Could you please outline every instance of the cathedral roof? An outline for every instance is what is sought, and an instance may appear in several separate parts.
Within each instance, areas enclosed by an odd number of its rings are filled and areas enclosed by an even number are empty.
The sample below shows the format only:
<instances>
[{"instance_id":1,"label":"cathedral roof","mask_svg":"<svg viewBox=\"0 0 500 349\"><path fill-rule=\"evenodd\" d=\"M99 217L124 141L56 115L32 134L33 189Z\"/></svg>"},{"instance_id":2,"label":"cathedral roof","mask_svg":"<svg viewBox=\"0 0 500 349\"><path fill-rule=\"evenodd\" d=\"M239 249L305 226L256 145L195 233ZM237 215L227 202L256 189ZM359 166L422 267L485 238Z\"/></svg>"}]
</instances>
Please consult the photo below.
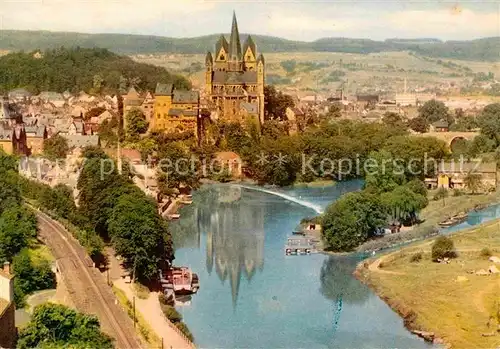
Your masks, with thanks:
<instances>
[{"instance_id":1,"label":"cathedral roof","mask_svg":"<svg viewBox=\"0 0 500 349\"><path fill-rule=\"evenodd\" d=\"M224 49L227 55L229 48L229 44L224 36L225 35L221 35L219 39L216 44L216 49L215 53L217 57L219 53L222 47Z\"/></svg>"},{"instance_id":2,"label":"cathedral roof","mask_svg":"<svg viewBox=\"0 0 500 349\"><path fill-rule=\"evenodd\" d=\"M257 74L255 71L235 72L215 71L214 73L213 82L216 84L257 84Z\"/></svg>"},{"instance_id":3,"label":"cathedral roof","mask_svg":"<svg viewBox=\"0 0 500 349\"><path fill-rule=\"evenodd\" d=\"M229 60L236 61L241 60L242 56L242 52L239 33L238 28L236 16L234 12L233 13L233 19L230 39L229 48Z\"/></svg>"},{"instance_id":4,"label":"cathedral roof","mask_svg":"<svg viewBox=\"0 0 500 349\"><path fill-rule=\"evenodd\" d=\"M261 60L264 65L265 63L264 57L261 53L257 59L257 63L259 63Z\"/></svg>"},{"instance_id":5,"label":"cathedral roof","mask_svg":"<svg viewBox=\"0 0 500 349\"><path fill-rule=\"evenodd\" d=\"M249 34L244 44L243 51L244 55L249 47L250 47L255 57L256 53L256 46L251 36Z\"/></svg>"}]
</instances>

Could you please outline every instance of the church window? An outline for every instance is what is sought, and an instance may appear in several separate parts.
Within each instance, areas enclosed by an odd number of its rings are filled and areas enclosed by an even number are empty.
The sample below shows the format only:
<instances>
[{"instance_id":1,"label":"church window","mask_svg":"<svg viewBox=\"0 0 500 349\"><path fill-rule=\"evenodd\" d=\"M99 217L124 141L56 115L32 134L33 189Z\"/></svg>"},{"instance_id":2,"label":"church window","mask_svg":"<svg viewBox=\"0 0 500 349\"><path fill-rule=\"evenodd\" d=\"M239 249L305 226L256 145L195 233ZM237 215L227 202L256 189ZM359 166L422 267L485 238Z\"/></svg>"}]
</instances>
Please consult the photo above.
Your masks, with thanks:
<instances>
[{"instance_id":1,"label":"church window","mask_svg":"<svg viewBox=\"0 0 500 349\"><path fill-rule=\"evenodd\" d=\"M224 54L221 54L220 56L220 60L224 60L225 58Z\"/></svg>"}]
</instances>

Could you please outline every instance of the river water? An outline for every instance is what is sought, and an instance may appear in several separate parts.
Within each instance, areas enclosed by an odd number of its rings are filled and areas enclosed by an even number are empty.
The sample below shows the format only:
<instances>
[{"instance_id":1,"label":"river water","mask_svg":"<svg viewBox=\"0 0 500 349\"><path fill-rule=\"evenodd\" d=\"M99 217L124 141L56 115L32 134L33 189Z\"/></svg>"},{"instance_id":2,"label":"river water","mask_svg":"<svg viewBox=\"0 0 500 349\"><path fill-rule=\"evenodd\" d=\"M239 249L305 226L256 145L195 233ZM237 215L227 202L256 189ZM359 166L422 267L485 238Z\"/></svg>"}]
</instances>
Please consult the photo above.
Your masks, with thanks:
<instances>
[{"instance_id":1,"label":"river water","mask_svg":"<svg viewBox=\"0 0 500 349\"><path fill-rule=\"evenodd\" d=\"M427 344L404 329L403 320L372 292L352 276L353 269L363 256L340 257L317 254L306 256L285 256L283 248L287 238L303 218L317 215L315 207L323 208L343 194L361 188L361 182L352 181L326 187L280 190L280 196L230 185L206 186L193 194L194 204L181 209L181 219L171 225L177 250L175 264L189 266L199 275L201 288L186 305L177 307L193 334L198 346L204 348L429 348ZM287 195L294 197L296 202L287 199Z\"/></svg>"}]
</instances>

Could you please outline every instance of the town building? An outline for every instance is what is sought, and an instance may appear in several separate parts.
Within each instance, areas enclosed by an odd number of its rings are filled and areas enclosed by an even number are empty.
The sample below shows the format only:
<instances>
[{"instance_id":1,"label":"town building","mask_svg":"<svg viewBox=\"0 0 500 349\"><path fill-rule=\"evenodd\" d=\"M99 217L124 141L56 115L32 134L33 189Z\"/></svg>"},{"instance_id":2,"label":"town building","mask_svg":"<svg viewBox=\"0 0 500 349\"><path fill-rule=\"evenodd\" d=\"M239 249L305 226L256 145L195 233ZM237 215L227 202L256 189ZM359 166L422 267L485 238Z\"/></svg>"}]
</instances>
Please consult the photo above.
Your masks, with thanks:
<instances>
[{"instance_id":1,"label":"town building","mask_svg":"<svg viewBox=\"0 0 500 349\"><path fill-rule=\"evenodd\" d=\"M155 91L154 114L151 120L150 129L158 131L172 132L175 131L186 131L191 130L196 132L200 101L199 93L195 91L178 90L171 84L158 83Z\"/></svg>"},{"instance_id":2,"label":"town building","mask_svg":"<svg viewBox=\"0 0 500 349\"><path fill-rule=\"evenodd\" d=\"M26 143L28 150L28 155L38 155L43 153L43 149L45 138L46 140L48 136L47 129L44 125L38 126L24 126L26 137Z\"/></svg>"},{"instance_id":3,"label":"town building","mask_svg":"<svg viewBox=\"0 0 500 349\"><path fill-rule=\"evenodd\" d=\"M10 263L5 262L2 269L0 269L0 348L14 348L16 340L17 334L15 323L15 314L14 291L14 277L10 271Z\"/></svg>"},{"instance_id":4,"label":"town building","mask_svg":"<svg viewBox=\"0 0 500 349\"><path fill-rule=\"evenodd\" d=\"M305 114L302 109L295 107L291 107L293 108L288 107L285 112L287 118L287 122L288 130L289 134L292 135L297 133L299 128L298 126L300 122L304 120L305 116Z\"/></svg>"},{"instance_id":5,"label":"town building","mask_svg":"<svg viewBox=\"0 0 500 349\"><path fill-rule=\"evenodd\" d=\"M477 186L478 191L483 192L494 191L497 187L497 166L496 162L487 163L479 162L464 162L459 161L455 162L440 163L437 167L436 176L432 178L426 178L425 181L426 185L431 189L437 188L454 189L468 189L466 183L467 182L466 177L472 175L476 176L478 181Z\"/></svg>"},{"instance_id":6,"label":"town building","mask_svg":"<svg viewBox=\"0 0 500 349\"><path fill-rule=\"evenodd\" d=\"M73 134L61 135L67 140L68 146L73 152L78 152L89 146L96 147L100 147L100 140L98 135L89 135Z\"/></svg>"},{"instance_id":7,"label":"town building","mask_svg":"<svg viewBox=\"0 0 500 349\"><path fill-rule=\"evenodd\" d=\"M22 154L27 155L28 153L28 148L26 142L26 135L24 127L22 124L12 126L4 123L0 123L0 149L4 151L6 154L13 155L13 154L20 155Z\"/></svg>"},{"instance_id":8,"label":"town building","mask_svg":"<svg viewBox=\"0 0 500 349\"><path fill-rule=\"evenodd\" d=\"M264 97L265 75L265 62L262 54L257 55L257 47L249 35L242 47L237 22L236 16L233 12L232 28L229 43L222 34L216 45L214 57L211 52L207 52L205 63L206 67L205 78L205 92L207 96L209 107L217 116L219 120L244 122L244 116L241 112L243 103L253 103L258 113L258 119L261 124L264 120Z\"/></svg>"},{"instance_id":9,"label":"town building","mask_svg":"<svg viewBox=\"0 0 500 349\"><path fill-rule=\"evenodd\" d=\"M449 130L449 125L447 121L445 120L440 120L431 124L430 129L431 132L448 132Z\"/></svg>"}]
</instances>

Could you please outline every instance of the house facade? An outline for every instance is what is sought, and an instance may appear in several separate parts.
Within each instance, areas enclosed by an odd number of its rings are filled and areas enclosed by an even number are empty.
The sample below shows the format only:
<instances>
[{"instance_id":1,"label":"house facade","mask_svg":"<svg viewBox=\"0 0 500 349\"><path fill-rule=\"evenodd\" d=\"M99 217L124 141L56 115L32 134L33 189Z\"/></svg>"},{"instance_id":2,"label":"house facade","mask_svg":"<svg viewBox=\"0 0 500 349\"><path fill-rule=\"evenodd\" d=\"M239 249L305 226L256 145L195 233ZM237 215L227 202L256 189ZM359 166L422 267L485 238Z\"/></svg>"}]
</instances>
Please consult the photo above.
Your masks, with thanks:
<instances>
[{"instance_id":1,"label":"house facade","mask_svg":"<svg viewBox=\"0 0 500 349\"><path fill-rule=\"evenodd\" d=\"M0 348L13 348L16 342L17 332L15 324L15 314L14 291L14 277L10 271L10 264L6 261L0 271Z\"/></svg>"},{"instance_id":2,"label":"house facade","mask_svg":"<svg viewBox=\"0 0 500 349\"><path fill-rule=\"evenodd\" d=\"M477 162L456 162L441 163L437 167L436 176L432 178L426 178L425 181L426 185L431 189L437 188L454 189L462 190L467 189L468 176L475 176L477 181L475 191L482 192L494 191L497 187L498 181L497 166L496 162L487 163Z\"/></svg>"},{"instance_id":3,"label":"house facade","mask_svg":"<svg viewBox=\"0 0 500 349\"><path fill-rule=\"evenodd\" d=\"M26 142L27 147L29 151L29 155L38 155L43 153L43 149L45 138L46 140L48 136L47 129L44 125L38 126L25 126Z\"/></svg>"},{"instance_id":4,"label":"house facade","mask_svg":"<svg viewBox=\"0 0 500 349\"><path fill-rule=\"evenodd\" d=\"M155 92L154 112L150 124L150 129L158 131L172 132L173 131L185 131L189 130L196 131L197 127L197 122L200 102L199 93L195 91L176 90L172 84L158 83Z\"/></svg>"}]
</instances>

